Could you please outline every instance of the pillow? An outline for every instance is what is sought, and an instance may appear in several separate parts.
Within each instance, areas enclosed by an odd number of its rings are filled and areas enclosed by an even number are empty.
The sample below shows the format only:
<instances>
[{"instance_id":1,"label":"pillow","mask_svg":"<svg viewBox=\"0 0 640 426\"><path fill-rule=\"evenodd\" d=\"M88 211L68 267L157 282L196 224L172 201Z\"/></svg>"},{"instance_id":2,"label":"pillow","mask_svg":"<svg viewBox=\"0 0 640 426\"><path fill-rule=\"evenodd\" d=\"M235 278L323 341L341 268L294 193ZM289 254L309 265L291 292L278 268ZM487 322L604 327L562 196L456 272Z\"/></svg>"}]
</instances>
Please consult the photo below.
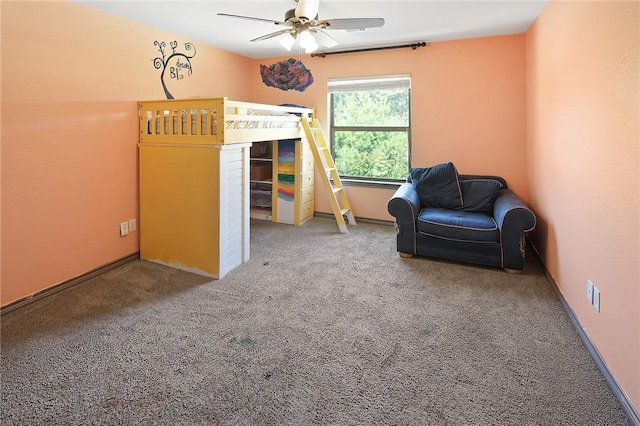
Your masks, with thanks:
<instances>
[{"instance_id":1,"label":"pillow","mask_svg":"<svg viewBox=\"0 0 640 426\"><path fill-rule=\"evenodd\" d=\"M479 178L475 179L465 180L460 181L461 189L464 202L461 207L456 208L456 210L472 212L480 212L492 214L493 210L493 206L499 190L503 188L501 182L493 179L488 179Z\"/></svg>"},{"instance_id":2,"label":"pillow","mask_svg":"<svg viewBox=\"0 0 640 426\"><path fill-rule=\"evenodd\" d=\"M284 104L279 104L279 106L289 107L302 108L306 108L308 107L296 104L286 103L282 103ZM302 113L294 112L290 114L293 114L301 117L302 115Z\"/></svg>"},{"instance_id":3,"label":"pillow","mask_svg":"<svg viewBox=\"0 0 640 426\"><path fill-rule=\"evenodd\" d=\"M410 173L411 181L418 194L423 206L436 207L448 209L462 207L463 203L462 194L459 182L457 170L452 162L439 164L428 168L411 168Z\"/></svg>"}]
</instances>

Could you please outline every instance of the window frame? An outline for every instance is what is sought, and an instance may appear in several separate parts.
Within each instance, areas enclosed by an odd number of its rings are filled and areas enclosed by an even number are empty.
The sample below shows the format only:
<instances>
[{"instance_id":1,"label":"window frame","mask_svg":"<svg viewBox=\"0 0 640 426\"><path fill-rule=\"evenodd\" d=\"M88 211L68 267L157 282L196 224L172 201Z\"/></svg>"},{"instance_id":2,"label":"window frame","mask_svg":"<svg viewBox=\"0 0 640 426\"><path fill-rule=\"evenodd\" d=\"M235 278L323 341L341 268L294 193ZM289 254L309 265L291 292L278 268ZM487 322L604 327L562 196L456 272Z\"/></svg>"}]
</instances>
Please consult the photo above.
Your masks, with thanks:
<instances>
[{"instance_id":1,"label":"window frame","mask_svg":"<svg viewBox=\"0 0 640 426\"><path fill-rule=\"evenodd\" d=\"M412 125L411 78L410 73L401 75L387 75L355 77L346 79L341 78L329 79L328 84L328 105L330 148L331 154L334 159L336 158L335 149L335 133L341 131L370 132L397 132L406 133L408 146L407 153L407 176L411 167L411 148L412 144L411 135ZM360 90L352 90L355 91L364 91L375 90L375 88L367 89L366 81L378 79L403 80L408 82L407 88L408 114L408 119L407 126L335 126L334 101L333 94L347 91L345 90L331 90L331 82L345 82L345 86L350 87L365 86ZM351 186L359 186L388 187L389 185L396 187L405 181L405 179L344 175L338 169L338 172L342 182ZM379 90L387 89L391 87L382 87ZM347 82L353 82L354 84L350 86Z\"/></svg>"}]
</instances>

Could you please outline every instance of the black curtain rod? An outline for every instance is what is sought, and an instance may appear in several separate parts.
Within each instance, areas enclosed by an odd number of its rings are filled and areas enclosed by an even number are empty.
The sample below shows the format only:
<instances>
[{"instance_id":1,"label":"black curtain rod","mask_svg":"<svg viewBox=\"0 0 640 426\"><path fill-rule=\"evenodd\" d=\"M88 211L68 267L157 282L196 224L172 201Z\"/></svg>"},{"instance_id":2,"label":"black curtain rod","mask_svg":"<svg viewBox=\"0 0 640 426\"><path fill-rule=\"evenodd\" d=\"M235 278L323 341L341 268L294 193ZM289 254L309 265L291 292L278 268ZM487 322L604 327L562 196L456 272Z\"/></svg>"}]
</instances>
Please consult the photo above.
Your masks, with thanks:
<instances>
[{"instance_id":1,"label":"black curtain rod","mask_svg":"<svg viewBox=\"0 0 640 426\"><path fill-rule=\"evenodd\" d=\"M416 43L402 45L381 47L376 47L359 49L342 51L322 52L312 53L310 57L324 57L329 55L349 53L353 53L373 51L382 50L396 49L403 48L410 48L415 51L419 47L424 47L428 44L425 42L420 42Z\"/></svg>"}]
</instances>

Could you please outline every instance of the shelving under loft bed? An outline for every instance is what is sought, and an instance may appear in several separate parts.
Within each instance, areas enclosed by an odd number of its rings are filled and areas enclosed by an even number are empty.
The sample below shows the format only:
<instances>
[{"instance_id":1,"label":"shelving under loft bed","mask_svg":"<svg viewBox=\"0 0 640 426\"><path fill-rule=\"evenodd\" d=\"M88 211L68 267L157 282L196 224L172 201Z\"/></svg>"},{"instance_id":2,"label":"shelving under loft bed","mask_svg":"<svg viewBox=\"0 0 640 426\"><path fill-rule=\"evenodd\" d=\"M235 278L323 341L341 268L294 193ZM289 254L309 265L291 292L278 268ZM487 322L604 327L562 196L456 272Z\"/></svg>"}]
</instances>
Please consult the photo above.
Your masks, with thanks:
<instances>
[{"instance_id":1,"label":"shelving under loft bed","mask_svg":"<svg viewBox=\"0 0 640 426\"><path fill-rule=\"evenodd\" d=\"M260 142L254 143L251 148L250 155L250 212L251 218L269 220L274 222L300 225L313 216L314 208L314 158L307 139L303 138Z\"/></svg>"}]
</instances>

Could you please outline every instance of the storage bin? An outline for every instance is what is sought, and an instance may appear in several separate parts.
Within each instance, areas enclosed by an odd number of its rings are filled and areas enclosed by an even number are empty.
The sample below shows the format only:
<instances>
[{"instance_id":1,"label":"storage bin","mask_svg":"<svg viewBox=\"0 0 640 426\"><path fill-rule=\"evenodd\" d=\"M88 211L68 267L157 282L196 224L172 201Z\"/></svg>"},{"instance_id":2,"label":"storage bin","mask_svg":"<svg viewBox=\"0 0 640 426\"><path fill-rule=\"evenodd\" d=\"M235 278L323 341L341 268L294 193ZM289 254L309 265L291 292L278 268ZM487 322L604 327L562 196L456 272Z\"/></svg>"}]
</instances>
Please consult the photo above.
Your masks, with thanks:
<instances>
[{"instance_id":1,"label":"storage bin","mask_svg":"<svg viewBox=\"0 0 640 426\"><path fill-rule=\"evenodd\" d=\"M270 181L272 178L272 163L266 163L262 164L258 163L252 163L250 166L250 180L261 181Z\"/></svg>"},{"instance_id":2,"label":"storage bin","mask_svg":"<svg viewBox=\"0 0 640 426\"><path fill-rule=\"evenodd\" d=\"M250 150L250 158L272 158L272 145L269 141L269 143L253 143Z\"/></svg>"},{"instance_id":3,"label":"storage bin","mask_svg":"<svg viewBox=\"0 0 640 426\"><path fill-rule=\"evenodd\" d=\"M263 208L272 206L272 191L256 190L251 189L250 194L250 201L251 199L250 206L253 207L259 207Z\"/></svg>"}]
</instances>

